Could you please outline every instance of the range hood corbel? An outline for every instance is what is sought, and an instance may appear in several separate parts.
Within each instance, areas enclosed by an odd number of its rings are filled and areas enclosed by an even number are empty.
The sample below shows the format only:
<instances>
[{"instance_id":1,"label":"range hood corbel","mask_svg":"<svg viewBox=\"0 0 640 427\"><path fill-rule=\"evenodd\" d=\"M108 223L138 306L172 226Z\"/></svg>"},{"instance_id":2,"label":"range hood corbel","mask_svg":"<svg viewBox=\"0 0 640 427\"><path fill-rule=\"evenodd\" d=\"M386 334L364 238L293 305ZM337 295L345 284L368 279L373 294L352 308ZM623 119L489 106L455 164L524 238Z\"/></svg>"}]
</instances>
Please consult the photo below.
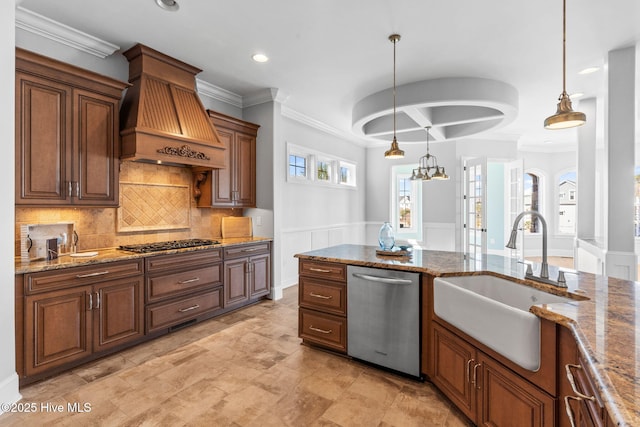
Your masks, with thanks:
<instances>
[{"instance_id":1,"label":"range hood corbel","mask_svg":"<svg viewBox=\"0 0 640 427\"><path fill-rule=\"evenodd\" d=\"M121 120L121 159L126 160L150 162L160 164L214 168L226 168L224 152L225 148L208 116L202 103L196 92L195 77L201 70L141 44L137 44L123 53L129 62L129 82L133 85L126 93L120 112Z\"/></svg>"}]
</instances>

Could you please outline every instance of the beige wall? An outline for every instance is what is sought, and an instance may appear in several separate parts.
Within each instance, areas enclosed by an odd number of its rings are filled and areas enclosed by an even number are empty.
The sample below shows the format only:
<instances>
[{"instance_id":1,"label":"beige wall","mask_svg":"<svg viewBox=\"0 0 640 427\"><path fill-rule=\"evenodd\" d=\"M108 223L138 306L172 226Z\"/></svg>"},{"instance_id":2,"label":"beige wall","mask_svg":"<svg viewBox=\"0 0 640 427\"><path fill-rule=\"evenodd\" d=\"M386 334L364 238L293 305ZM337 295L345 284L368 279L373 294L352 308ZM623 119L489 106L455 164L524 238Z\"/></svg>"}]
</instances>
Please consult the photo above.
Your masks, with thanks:
<instances>
[{"instance_id":1,"label":"beige wall","mask_svg":"<svg viewBox=\"0 0 640 427\"><path fill-rule=\"evenodd\" d=\"M226 216L242 216L242 209L223 209L197 208L195 200L191 195L190 204L176 209L185 209L185 213L190 217L190 227L181 229L121 232L117 230L118 208L15 208L15 255L20 256L20 225L59 222L73 222L79 235L78 251L114 247L121 245L190 238L221 238L221 217ZM165 184L180 186L188 186L190 195L193 187L191 169L142 163L121 162L120 183ZM158 206L154 207L154 200L146 204L146 210L156 210ZM154 212L141 212L143 216Z\"/></svg>"}]
</instances>

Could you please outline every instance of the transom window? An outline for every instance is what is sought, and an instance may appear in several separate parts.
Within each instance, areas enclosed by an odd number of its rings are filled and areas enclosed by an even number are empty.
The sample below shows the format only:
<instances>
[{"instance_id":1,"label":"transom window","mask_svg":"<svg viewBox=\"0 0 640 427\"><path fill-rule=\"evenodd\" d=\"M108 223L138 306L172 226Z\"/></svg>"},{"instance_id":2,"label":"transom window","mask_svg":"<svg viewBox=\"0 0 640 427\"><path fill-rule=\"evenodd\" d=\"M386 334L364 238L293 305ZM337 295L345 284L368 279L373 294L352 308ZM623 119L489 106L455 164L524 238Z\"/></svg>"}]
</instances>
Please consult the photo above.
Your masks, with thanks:
<instances>
[{"instance_id":1,"label":"transom window","mask_svg":"<svg viewBox=\"0 0 640 427\"><path fill-rule=\"evenodd\" d=\"M306 165L307 161L305 157L297 156L299 155L289 154L289 176L298 177L306 177L307 173L307 167Z\"/></svg>"}]
</instances>

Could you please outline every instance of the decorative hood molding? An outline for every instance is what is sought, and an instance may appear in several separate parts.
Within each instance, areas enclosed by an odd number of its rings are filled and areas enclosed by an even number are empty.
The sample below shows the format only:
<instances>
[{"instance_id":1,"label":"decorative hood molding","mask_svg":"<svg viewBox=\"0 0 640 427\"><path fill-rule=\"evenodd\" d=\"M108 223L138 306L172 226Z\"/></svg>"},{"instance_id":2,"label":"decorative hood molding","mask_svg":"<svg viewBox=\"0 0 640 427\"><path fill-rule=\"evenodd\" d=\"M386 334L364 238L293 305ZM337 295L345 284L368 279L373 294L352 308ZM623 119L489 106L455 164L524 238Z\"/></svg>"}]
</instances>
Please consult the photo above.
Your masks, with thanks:
<instances>
[{"instance_id":1,"label":"decorative hood molding","mask_svg":"<svg viewBox=\"0 0 640 427\"><path fill-rule=\"evenodd\" d=\"M197 94L195 77L201 70L141 44L137 44L123 53L129 62L129 82L133 85L126 93L120 112L122 150L121 159L176 165L216 168L225 168L225 149Z\"/></svg>"}]
</instances>

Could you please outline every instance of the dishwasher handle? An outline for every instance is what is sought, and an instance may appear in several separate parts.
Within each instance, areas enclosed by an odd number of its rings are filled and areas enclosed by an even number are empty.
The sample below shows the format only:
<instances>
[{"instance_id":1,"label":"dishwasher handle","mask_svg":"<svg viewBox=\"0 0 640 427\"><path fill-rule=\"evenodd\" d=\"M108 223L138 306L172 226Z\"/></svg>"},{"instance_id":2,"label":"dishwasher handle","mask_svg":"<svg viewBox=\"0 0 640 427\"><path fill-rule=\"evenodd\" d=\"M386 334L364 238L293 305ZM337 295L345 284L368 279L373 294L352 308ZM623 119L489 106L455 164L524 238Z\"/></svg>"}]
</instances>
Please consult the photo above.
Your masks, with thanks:
<instances>
[{"instance_id":1,"label":"dishwasher handle","mask_svg":"<svg viewBox=\"0 0 640 427\"><path fill-rule=\"evenodd\" d=\"M412 280L408 279L389 278L387 277L374 276L366 274L358 273L353 273L352 276L365 280L389 284L396 284L409 285L413 283Z\"/></svg>"}]
</instances>

